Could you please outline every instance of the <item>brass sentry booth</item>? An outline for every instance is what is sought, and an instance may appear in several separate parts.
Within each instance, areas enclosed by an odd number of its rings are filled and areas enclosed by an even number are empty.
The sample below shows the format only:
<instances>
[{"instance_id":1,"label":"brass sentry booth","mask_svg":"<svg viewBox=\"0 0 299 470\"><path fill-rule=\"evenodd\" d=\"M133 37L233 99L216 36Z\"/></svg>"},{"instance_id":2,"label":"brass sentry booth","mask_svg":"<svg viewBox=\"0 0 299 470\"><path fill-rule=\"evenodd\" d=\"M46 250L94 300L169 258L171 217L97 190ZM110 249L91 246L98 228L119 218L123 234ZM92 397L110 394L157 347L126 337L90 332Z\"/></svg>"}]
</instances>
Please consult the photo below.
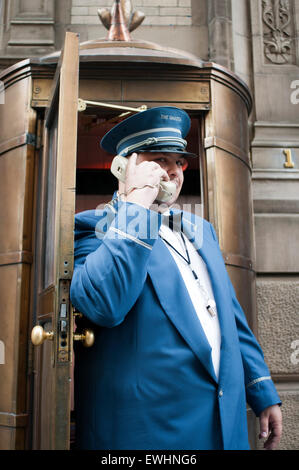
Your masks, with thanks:
<instances>
[{"instance_id":1,"label":"brass sentry booth","mask_svg":"<svg viewBox=\"0 0 299 470\"><path fill-rule=\"evenodd\" d=\"M0 283L1 317L0 339L5 358L0 365L0 449L69 449L72 441L71 428L75 425L72 396L73 340L80 340L92 347L93 331L75 331L74 313L69 298L69 289L72 276L74 215L76 211L95 208L98 204L109 201L116 183L109 171L110 158L99 146L101 136L122 118L122 114L162 105L178 106L188 112L193 122L187 147L200 156L186 171L184 190L178 203L202 204L203 214L215 227L228 270L251 327L255 330L255 286L252 205L248 129L248 118L251 108L251 98L247 87L238 77L221 66L201 60L182 51L168 49L155 44L117 35L120 29L112 25L107 38L79 44L78 34L67 32L63 52L38 59L27 59L2 72L0 78L5 87L5 104L0 106ZM33 340L37 347L32 344L31 333L34 326Z\"/></svg>"}]
</instances>

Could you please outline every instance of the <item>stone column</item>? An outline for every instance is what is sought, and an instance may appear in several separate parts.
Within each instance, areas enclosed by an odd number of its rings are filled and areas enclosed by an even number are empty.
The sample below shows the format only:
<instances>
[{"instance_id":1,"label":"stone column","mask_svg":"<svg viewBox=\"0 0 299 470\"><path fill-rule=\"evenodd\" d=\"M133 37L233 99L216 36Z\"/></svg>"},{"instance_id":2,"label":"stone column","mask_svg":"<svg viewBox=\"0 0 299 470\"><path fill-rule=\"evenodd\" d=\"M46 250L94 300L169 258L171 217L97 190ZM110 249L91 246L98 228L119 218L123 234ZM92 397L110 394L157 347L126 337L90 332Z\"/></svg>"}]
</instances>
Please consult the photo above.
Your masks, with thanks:
<instances>
[{"instance_id":1,"label":"stone column","mask_svg":"<svg viewBox=\"0 0 299 470\"><path fill-rule=\"evenodd\" d=\"M209 59L214 62L224 66L231 70L234 70L234 64L232 42L232 23L231 0L208 0L207 4L208 6L208 24L209 46Z\"/></svg>"}]
</instances>

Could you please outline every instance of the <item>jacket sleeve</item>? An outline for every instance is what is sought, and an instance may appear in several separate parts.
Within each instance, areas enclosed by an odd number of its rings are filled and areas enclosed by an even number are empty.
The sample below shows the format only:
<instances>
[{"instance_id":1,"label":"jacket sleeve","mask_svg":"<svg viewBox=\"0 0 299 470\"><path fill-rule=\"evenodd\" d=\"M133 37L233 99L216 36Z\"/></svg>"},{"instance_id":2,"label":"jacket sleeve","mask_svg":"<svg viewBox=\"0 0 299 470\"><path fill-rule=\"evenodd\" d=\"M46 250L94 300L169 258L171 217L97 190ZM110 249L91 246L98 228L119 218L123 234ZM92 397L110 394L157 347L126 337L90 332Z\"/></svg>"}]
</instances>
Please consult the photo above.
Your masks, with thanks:
<instances>
[{"instance_id":1,"label":"jacket sleeve","mask_svg":"<svg viewBox=\"0 0 299 470\"><path fill-rule=\"evenodd\" d=\"M71 300L74 306L94 323L106 327L114 327L121 323L136 301L143 287L147 274L147 263L154 244L157 238L160 225L160 217L154 212L132 203L122 203L107 231L101 239L96 238L96 226L93 234L82 236L82 231L79 230L75 239L75 264L71 287Z\"/></svg>"},{"instance_id":2,"label":"jacket sleeve","mask_svg":"<svg viewBox=\"0 0 299 470\"><path fill-rule=\"evenodd\" d=\"M271 377L270 371L264 360L264 355L260 345L249 327L243 310L238 301L232 284L227 273L227 279L232 300L236 325L237 329L244 370L246 397L248 403L258 417L265 408L273 405L282 404ZM211 228L214 238L218 242L217 237L214 229L211 225Z\"/></svg>"}]
</instances>

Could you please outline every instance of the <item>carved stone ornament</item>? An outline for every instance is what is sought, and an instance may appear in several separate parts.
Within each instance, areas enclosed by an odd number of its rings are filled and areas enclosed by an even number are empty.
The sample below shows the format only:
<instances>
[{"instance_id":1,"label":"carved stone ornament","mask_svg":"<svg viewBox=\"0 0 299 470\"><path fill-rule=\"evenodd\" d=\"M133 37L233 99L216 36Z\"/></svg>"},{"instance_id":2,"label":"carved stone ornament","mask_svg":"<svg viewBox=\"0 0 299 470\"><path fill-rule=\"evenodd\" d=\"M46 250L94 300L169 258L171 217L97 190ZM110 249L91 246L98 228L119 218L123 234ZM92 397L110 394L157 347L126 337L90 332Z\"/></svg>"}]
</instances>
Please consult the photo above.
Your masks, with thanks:
<instances>
[{"instance_id":1,"label":"carved stone ornament","mask_svg":"<svg viewBox=\"0 0 299 470\"><path fill-rule=\"evenodd\" d=\"M115 9L115 4L119 3L122 11L122 15L126 26L129 32L131 32L137 28L143 21L146 15L140 11L134 10L131 0L119 0L114 2L112 8L104 8L98 9L98 14L101 21L107 30L109 30L111 26L113 13Z\"/></svg>"},{"instance_id":2,"label":"carved stone ornament","mask_svg":"<svg viewBox=\"0 0 299 470\"><path fill-rule=\"evenodd\" d=\"M265 57L270 62L276 64L284 64L292 62L292 27L291 23L292 19L292 5L290 4L290 0L262 0L262 8L263 29L264 51Z\"/></svg>"}]
</instances>

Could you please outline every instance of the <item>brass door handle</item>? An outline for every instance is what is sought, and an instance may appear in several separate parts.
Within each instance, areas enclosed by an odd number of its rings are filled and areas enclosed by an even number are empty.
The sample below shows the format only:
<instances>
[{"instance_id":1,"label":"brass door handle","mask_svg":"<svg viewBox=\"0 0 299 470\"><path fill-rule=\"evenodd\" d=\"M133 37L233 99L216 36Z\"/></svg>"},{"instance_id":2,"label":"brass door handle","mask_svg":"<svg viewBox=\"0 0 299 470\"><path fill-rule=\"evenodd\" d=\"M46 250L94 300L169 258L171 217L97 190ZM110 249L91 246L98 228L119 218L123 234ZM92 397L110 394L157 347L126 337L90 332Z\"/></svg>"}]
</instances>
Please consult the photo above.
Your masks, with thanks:
<instances>
[{"instance_id":1,"label":"brass door handle","mask_svg":"<svg viewBox=\"0 0 299 470\"><path fill-rule=\"evenodd\" d=\"M74 341L81 341L83 345L83 346L88 348L92 346L93 346L95 340L94 333L93 331L89 329L85 329L81 334L76 333L73 335Z\"/></svg>"},{"instance_id":2,"label":"brass door handle","mask_svg":"<svg viewBox=\"0 0 299 470\"><path fill-rule=\"evenodd\" d=\"M47 332L44 330L42 326L38 325L32 329L31 335L31 339L32 343L36 346L38 346L44 343L45 340L49 340L52 341L54 337L54 333L53 331Z\"/></svg>"}]
</instances>

